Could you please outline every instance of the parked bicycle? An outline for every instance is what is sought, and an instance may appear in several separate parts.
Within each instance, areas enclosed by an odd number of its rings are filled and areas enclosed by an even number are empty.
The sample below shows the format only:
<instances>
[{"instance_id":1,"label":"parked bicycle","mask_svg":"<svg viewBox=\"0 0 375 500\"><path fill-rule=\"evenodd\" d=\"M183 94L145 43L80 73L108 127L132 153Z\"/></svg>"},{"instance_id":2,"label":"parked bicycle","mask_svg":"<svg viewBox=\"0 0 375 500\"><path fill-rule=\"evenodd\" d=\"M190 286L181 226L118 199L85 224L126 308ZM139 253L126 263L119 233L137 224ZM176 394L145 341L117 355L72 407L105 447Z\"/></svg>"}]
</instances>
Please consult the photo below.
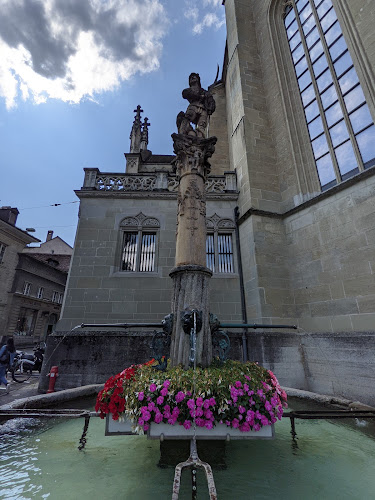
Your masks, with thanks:
<instances>
[{"instance_id":1,"label":"parked bicycle","mask_svg":"<svg viewBox=\"0 0 375 500\"><path fill-rule=\"evenodd\" d=\"M12 378L15 382L22 383L31 378L33 370L41 372L42 365L44 357L45 347L45 343L39 343L34 349L34 354L27 354L21 351L17 351L11 370Z\"/></svg>"}]
</instances>

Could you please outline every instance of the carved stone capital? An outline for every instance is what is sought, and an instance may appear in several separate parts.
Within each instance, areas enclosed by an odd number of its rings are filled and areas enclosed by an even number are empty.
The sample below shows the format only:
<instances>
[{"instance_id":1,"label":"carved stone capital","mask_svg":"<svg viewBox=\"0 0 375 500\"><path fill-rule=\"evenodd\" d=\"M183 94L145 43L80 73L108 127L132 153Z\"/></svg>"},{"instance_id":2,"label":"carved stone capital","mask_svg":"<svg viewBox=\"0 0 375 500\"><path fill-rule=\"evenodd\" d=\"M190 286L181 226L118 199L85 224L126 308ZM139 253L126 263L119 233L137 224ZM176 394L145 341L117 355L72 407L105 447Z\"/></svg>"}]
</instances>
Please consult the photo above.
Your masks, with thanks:
<instances>
[{"instance_id":1,"label":"carved stone capital","mask_svg":"<svg viewBox=\"0 0 375 500\"><path fill-rule=\"evenodd\" d=\"M213 154L215 150L215 145L217 141L217 137L203 138L173 133L172 136L174 147L174 152L176 155L176 172L177 176L181 177L186 174L193 173L200 175L205 180L210 171L210 164L208 160Z\"/></svg>"}]
</instances>

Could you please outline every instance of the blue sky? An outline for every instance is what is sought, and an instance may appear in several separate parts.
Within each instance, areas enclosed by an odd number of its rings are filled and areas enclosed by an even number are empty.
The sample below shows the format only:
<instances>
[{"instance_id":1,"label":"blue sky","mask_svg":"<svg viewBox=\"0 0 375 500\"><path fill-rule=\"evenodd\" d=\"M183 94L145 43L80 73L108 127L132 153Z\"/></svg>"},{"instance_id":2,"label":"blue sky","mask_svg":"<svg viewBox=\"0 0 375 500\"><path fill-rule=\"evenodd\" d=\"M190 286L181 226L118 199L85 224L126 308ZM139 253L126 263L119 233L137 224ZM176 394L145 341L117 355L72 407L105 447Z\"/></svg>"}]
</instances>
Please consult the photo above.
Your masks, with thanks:
<instances>
[{"instance_id":1,"label":"blue sky","mask_svg":"<svg viewBox=\"0 0 375 500\"><path fill-rule=\"evenodd\" d=\"M0 27L0 158L3 179L0 190L0 206L15 206L21 211L16 225L23 229L32 227L36 229L35 236L44 241L49 229L73 246L79 205L74 190L82 187L84 167L98 167L101 171L123 172L125 168L124 152L129 151L129 136L136 104L140 104L151 123L149 134L149 148L156 154L172 154L171 133L175 132L175 119L178 112L187 108L180 91L188 85L188 76L192 71L200 73L204 88L213 82L218 64L222 67L226 36L222 0L61 0L3 0ZM63 205L51 207L55 202Z\"/></svg>"}]
</instances>

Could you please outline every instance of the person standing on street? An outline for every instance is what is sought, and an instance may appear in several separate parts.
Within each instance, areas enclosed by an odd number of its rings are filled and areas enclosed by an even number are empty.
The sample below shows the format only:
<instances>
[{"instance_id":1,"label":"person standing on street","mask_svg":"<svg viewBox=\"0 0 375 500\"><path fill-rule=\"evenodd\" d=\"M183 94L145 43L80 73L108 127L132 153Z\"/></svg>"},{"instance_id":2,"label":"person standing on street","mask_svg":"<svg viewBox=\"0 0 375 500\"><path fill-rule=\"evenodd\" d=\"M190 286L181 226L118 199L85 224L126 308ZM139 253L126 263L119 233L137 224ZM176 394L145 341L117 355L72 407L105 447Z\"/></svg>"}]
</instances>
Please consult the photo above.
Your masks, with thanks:
<instances>
[{"instance_id":1,"label":"person standing on street","mask_svg":"<svg viewBox=\"0 0 375 500\"><path fill-rule=\"evenodd\" d=\"M9 393L10 385L6 377L6 372L9 367L12 366L16 352L14 344L13 338L9 337L8 338L5 345L0 348L0 385L4 384L6 388L6 392Z\"/></svg>"}]
</instances>

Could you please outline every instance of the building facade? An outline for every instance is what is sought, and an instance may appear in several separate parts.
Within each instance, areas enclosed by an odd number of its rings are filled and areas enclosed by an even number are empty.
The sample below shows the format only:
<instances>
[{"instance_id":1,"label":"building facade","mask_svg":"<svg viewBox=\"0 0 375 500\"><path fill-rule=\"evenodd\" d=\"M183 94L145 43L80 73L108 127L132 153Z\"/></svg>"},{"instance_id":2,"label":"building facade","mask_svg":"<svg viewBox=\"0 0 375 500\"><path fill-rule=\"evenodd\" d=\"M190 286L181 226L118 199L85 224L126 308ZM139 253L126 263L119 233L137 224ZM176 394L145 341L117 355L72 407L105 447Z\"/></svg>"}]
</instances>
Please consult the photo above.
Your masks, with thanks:
<instances>
[{"instance_id":1,"label":"building facade","mask_svg":"<svg viewBox=\"0 0 375 500\"><path fill-rule=\"evenodd\" d=\"M0 292L1 332L1 336L14 336L17 347L29 346L41 341L45 341L47 337L54 329L60 315L64 294L66 281L73 249L59 237L53 238L53 232L48 230L46 242L34 247L26 247L27 244L41 242L38 239L23 231L15 226L18 213L17 208L0 208L0 241L1 249L0 276L1 287Z\"/></svg>"},{"instance_id":2,"label":"building facade","mask_svg":"<svg viewBox=\"0 0 375 500\"><path fill-rule=\"evenodd\" d=\"M227 41L222 78L212 89L218 107L211 118L209 134L219 137L207 184L207 265L215 270L211 285L211 309L223 321L240 321L243 317L237 251L242 255L244 301L248 322L297 325L298 331L248 333L248 357L273 368L285 385L374 402L373 391L374 377L368 367L374 366L375 282L375 75L375 5L369 0L226 0ZM126 173L103 173L96 169L85 169L84 185L77 193L81 201L80 218L65 304L58 330L65 332L82 322L93 323L158 320L170 312L171 281L168 274L174 265L177 184L169 156L154 155L147 150L148 122L142 124L139 107L132 130L130 153L126 154ZM237 222L233 214L237 205L239 217ZM239 242L235 237L236 223L239 231Z\"/></svg>"}]
</instances>

